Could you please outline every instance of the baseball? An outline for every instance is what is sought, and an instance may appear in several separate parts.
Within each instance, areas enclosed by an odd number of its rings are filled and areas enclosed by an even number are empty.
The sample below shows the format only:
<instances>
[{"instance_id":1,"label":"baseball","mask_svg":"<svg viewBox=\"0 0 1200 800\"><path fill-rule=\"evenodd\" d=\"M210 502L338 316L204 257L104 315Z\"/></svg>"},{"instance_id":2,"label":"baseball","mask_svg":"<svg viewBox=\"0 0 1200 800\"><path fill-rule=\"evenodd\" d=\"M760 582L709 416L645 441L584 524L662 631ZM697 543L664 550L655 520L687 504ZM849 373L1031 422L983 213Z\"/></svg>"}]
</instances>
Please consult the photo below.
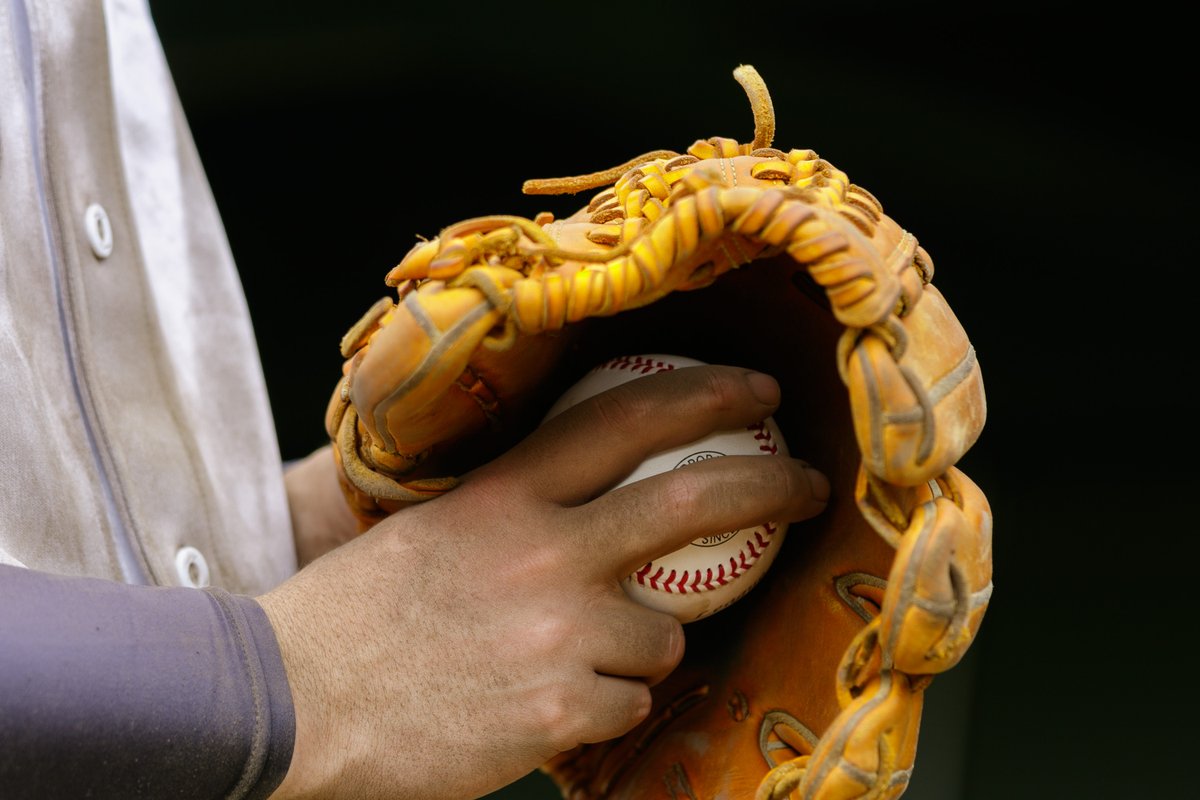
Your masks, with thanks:
<instances>
[{"instance_id":1,"label":"baseball","mask_svg":"<svg viewBox=\"0 0 1200 800\"><path fill-rule=\"evenodd\" d=\"M685 624L712 615L740 599L761 579L781 547L788 525L768 522L754 527L731 531L715 531L666 556L646 564L622 582L627 595L649 607L673 615ZM652 455L615 488L698 461L730 455L788 455L786 445L772 417L745 429L719 432L686 445ZM706 363L690 358L661 354L616 357L596 367L563 394L547 414L543 422L583 400L621 384L649 374Z\"/></svg>"}]
</instances>

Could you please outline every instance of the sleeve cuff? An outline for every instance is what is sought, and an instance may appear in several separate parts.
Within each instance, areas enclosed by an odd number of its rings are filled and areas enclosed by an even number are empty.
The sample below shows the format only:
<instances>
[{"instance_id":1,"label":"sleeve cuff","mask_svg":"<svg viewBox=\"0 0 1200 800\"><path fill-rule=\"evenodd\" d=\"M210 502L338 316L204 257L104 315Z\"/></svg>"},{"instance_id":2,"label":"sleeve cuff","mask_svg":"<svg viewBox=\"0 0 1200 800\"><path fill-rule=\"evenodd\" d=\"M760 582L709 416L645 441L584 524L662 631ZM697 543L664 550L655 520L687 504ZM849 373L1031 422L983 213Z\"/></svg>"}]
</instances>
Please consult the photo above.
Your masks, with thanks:
<instances>
[{"instance_id":1,"label":"sleeve cuff","mask_svg":"<svg viewBox=\"0 0 1200 800\"><path fill-rule=\"evenodd\" d=\"M59 797L124 798L230 798L252 800L269 797L287 773L294 745L295 721L291 693L274 632L261 606L254 599L217 589L130 586L106 580L60 576L0 564L0 795L7 799Z\"/></svg>"}]
</instances>

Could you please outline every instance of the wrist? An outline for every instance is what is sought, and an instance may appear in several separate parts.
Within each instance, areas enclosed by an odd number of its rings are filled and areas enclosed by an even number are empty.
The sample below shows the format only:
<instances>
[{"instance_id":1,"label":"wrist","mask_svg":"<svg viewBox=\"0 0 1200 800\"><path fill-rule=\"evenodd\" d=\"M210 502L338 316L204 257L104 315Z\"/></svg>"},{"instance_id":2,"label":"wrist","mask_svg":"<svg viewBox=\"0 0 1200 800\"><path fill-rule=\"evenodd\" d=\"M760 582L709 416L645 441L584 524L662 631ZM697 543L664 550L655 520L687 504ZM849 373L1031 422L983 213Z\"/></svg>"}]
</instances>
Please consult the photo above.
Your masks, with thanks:
<instances>
[{"instance_id":1,"label":"wrist","mask_svg":"<svg viewBox=\"0 0 1200 800\"><path fill-rule=\"evenodd\" d=\"M327 445L310 454L285 473L285 481L298 563L302 567L329 551L355 537L359 532L358 523L346 502L340 485L331 447Z\"/></svg>"},{"instance_id":2,"label":"wrist","mask_svg":"<svg viewBox=\"0 0 1200 800\"><path fill-rule=\"evenodd\" d=\"M323 778L324 764L323 751L329 750L320 744L319 733L325 726L319 719L319 704L313 702L312 684L314 680L305 667L303 640L297 636L298 629L288 604L284 602L277 591L255 599L263 609L275 633L292 697L295 725L293 749L287 772L277 788L270 796L271 800L290 800L322 796L327 783Z\"/></svg>"}]
</instances>

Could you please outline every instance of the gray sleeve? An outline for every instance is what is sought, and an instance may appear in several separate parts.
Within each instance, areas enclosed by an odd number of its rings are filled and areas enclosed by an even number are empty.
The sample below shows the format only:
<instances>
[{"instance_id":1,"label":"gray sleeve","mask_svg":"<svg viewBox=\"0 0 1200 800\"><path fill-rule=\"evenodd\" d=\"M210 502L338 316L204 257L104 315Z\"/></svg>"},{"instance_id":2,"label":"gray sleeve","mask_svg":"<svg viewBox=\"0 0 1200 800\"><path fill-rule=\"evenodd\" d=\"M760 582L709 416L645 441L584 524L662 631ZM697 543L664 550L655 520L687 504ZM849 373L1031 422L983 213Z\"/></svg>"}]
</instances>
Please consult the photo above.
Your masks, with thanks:
<instances>
[{"instance_id":1,"label":"gray sleeve","mask_svg":"<svg viewBox=\"0 0 1200 800\"><path fill-rule=\"evenodd\" d=\"M69 798L266 798L287 773L293 749L295 722L291 695L276 639L264 612L253 599L220 590L133 586L98 579L65 577L0 564L0 796L7 800Z\"/></svg>"}]
</instances>

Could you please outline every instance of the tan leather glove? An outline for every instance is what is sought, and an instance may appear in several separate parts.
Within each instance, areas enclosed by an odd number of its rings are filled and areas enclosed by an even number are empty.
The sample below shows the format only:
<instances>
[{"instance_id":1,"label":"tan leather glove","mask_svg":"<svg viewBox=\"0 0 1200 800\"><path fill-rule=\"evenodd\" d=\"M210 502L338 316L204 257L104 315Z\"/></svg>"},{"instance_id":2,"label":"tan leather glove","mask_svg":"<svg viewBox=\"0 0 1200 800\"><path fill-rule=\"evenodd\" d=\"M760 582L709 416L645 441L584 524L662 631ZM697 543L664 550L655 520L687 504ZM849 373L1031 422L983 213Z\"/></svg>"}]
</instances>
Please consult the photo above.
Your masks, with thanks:
<instances>
[{"instance_id":1,"label":"tan leather glove","mask_svg":"<svg viewBox=\"0 0 1200 800\"><path fill-rule=\"evenodd\" d=\"M621 354L663 352L766 371L780 380L784 401L776 416L791 452L826 472L834 488L827 511L790 535L770 572L752 592L727 610L689 625L684 663L655 689L652 715L626 737L565 752L543 767L569 798L656 797L697 798L894 798L906 788L916 751L923 691L934 675L957 664L978 630L991 593L991 517L986 497L955 465L980 435L986 411L980 367L964 330L933 282L933 262L914 236L885 215L878 200L812 151L772 149L774 118L768 92L752 67L733 72L751 99L757 129L753 144L718 137L696 142L683 154L655 152L598 175L526 183L529 193L571 193L608 186L567 219L497 216L465 220L413 248L387 278L399 298L379 301L342 341L345 367L326 414L347 498L364 527L405 506L453 489L454 478L527 434L561 391L597 363Z\"/></svg>"}]
</instances>

